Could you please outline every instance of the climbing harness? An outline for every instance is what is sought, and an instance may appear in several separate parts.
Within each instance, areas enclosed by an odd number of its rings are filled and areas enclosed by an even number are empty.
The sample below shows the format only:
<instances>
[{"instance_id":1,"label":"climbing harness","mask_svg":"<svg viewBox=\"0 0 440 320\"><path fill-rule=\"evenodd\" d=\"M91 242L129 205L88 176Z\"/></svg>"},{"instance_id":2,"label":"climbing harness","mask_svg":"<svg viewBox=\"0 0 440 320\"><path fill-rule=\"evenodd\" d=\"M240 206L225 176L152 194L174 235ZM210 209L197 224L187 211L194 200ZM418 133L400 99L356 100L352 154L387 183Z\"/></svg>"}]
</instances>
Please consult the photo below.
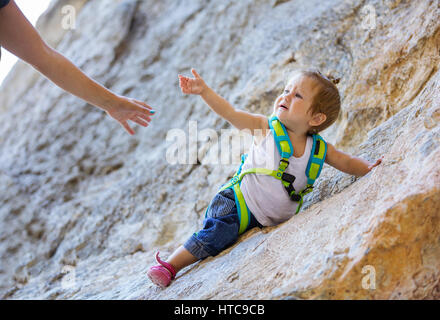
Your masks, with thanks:
<instances>
[{"instance_id":1,"label":"climbing harness","mask_svg":"<svg viewBox=\"0 0 440 320\"><path fill-rule=\"evenodd\" d=\"M281 181L289 196L290 200L299 202L295 215L299 212L303 202L303 196L312 191L313 191L313 184L320 174L321 170L323 166L327 150L327 145L323 138L318 134L313 134L313 143L310 157L305 172L307 179L306 187L302 191L298 192L293 188L293 183L296 177L285 172L289 164L289 159L293 153L293 148L286 129L276 116L272 115L269 119L269 126L274 138L276 145L281 157L279 164L278 170L272 170L265 168L251 168L242 172L242 167L248 154L241 155L241 163L239 168L230 181L221 187L219 192L229 188L233 189L240 222L239 234L245 233L250 221L250 212L246 204L242 193L240 189L240 185L242 180L245 175L250 173L270 175ZM208 206L205 217L209 208Z\"/></svg>"}]
</instances>

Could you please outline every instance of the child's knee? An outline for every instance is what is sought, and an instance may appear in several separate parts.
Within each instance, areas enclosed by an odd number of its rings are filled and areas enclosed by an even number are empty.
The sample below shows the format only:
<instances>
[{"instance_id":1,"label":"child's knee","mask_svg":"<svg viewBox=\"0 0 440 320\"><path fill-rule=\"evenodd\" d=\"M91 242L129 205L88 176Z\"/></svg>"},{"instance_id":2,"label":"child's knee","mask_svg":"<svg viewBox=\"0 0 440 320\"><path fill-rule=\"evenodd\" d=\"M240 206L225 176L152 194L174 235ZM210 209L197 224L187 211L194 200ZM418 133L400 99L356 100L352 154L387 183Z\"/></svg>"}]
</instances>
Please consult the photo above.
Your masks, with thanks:
<instances>
[{"instance_id":1,"label":"child's knee","mask_svg":"<svg viewBox=\"0 0 440 320\"><path fill-rule=\"evenodd\" d=\"M205 220L204 229L194 233L186 244L192 249L188 251L193 250L200 259L207 254L210 256L215 256L233 244L238 240L238 225L234 218L235 217L223 217L223 219L208 218Z\"/></svg>"}]
</instances>

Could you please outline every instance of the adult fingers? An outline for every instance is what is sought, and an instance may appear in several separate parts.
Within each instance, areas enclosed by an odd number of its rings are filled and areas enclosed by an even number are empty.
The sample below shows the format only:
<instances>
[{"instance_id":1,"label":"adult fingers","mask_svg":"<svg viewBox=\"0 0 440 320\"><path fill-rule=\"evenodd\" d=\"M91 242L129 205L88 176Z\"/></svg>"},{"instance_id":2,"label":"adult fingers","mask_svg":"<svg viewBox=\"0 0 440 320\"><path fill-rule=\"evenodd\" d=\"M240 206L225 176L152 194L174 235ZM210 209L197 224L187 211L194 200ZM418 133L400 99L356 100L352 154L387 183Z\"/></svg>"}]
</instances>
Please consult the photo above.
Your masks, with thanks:
<instances>
[{"instance_id":1,"label":"adult fingers","mask_svg":"<svg viewBox=\"0 0 440 320\"><path fill-rule=\"evenodd\" d=\"M135 133L133 129L129 126L125 120L123 121L121 121L119 122L130 135L133 135Z\"/></svg>"},{"instance_id":2,"label":"adult fingers","mask_svg":"<svg viewBox=\"0 0 440 320\"><path fill-rule=\"evenodd\" d=\"M155 112L152 108L152 107L145 103L141 101L133 99L134 102L138 105L139 109L138 108L138 113L140 113L144 115L150 116L155 114Z\"/></svg>"},{"instance_id":3,"label":"adult fingers","mask_svg":"<svg viewBox=\"0 0 440 320\"><path fill-rule=\"evenodd\" d=\"M137 117L149 123L150 121L151 123L151 119L150 117L140 113L136 114L136 116Z\"/></svg>"},{"instance_id":4,"label":"adult fingers","mask_svg":"<svg viewBox=\"0 0 440 320\"><path fill-rule=\"evenodd\" d=\"M134 117L130 119L132 121L144 127L147 127L148 126L148 122L142 119L137 117Z\"/></svg>"},{"instance_id":5,"label":"adult fingers","mask_svg":"<svg viewBox=\"0 0 440 320\"><path fill-rule=\"evenodd\" d=\"M139 100L133 99L133 101L142 106L143 107L144 107L150 110L153 108L144 102Z\"/></svg>"}]
</instances>

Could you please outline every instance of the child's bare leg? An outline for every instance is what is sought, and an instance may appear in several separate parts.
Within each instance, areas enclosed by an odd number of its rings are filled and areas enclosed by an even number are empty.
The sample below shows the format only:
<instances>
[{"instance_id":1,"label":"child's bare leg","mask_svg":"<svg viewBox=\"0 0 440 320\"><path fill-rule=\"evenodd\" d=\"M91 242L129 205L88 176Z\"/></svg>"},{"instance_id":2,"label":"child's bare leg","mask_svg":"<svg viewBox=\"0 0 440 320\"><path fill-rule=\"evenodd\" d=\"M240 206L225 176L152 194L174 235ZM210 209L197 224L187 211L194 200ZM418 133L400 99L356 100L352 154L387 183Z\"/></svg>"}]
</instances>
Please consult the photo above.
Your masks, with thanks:
<instances>
[{"instance_id":1,"label":"child's bare leg","mask_svg":"<svg viewBox=\"0 0 440 320\"><path fill-rule=\"evenodd\" d=\"M176 272L176 274L180 270L189 265L194 263L199 260L198 258L194 256L187 250L182 246L181 246L168 258L167 262L173 266Z\"/></svg>"}]
</instances>

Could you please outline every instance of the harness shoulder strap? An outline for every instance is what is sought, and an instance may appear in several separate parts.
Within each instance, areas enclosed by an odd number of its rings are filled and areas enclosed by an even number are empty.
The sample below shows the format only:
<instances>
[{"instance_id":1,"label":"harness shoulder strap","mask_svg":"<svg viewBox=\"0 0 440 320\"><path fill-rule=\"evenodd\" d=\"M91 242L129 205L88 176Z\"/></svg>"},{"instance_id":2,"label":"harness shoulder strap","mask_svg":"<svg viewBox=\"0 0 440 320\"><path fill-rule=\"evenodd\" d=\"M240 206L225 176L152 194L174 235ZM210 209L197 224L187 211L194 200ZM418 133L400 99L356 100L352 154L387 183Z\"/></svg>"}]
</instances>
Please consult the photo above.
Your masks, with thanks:
<instances>
[{"instance_id":1,"label":"harness shoulder strap","mask_svg":"<svg viewBox=\"0 0 440 320\"><path fill-rule=\"evenodd\" d=\"M324 163L327 150L327 144L323 138L318 134L313 134L313 144L307 167L305 173L307 177L307 185L312 186L317 178L318 178L321 172Z\"/></svg>"},{"instance_id":2,"label":"harness shoulder strap","mask_svg":"<svg viewBox=\"0 0 440 320\"><path fill-rule=\"evenodd\" d=\"M293 152L293 147L292 145L286 129L276 116L271 116L269 119L269 126L275 140L275 143L280 154L281 158L288 159L292 156Z\"/></svg>"}]
</instances>

